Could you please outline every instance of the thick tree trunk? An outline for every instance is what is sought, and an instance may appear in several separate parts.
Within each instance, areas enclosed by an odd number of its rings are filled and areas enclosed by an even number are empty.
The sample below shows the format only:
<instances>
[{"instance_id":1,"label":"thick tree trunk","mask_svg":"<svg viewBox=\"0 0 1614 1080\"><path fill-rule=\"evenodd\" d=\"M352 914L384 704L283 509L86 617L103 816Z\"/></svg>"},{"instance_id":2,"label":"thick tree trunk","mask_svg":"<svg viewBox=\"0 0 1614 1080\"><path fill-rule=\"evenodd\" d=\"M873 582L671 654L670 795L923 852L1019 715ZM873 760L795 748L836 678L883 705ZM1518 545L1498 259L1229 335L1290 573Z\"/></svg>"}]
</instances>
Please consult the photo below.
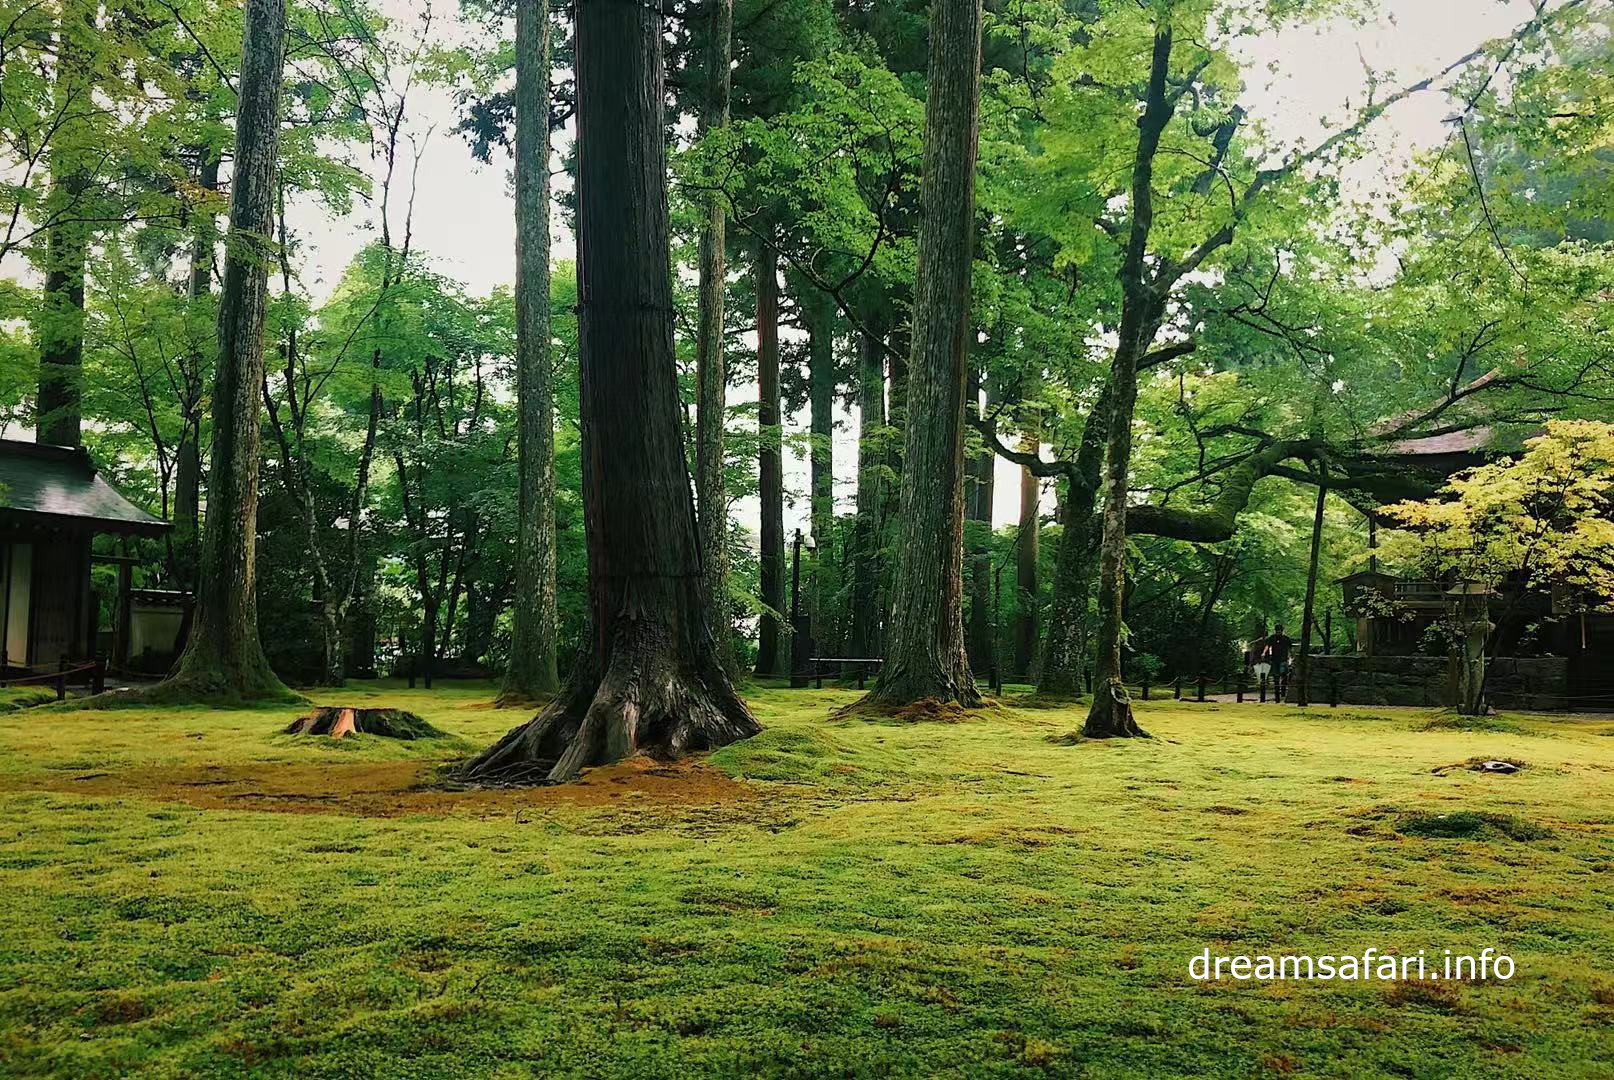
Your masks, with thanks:
<instances>
[{"instance_id":1,"label":"thick tree trunk","mask_svg":"<svg viewBox=\"0 0 1614 1080\"><path fill-rule=\"evenodd\" d=\"M1059 513L1063 527L1056 553L1050 601L1038 664L1037 694L1049 698L1072 698L1082 693L1089 600L1093 583L1094 557L1099 541L1098 518L1094 515L1092 490L1066 480Z\"/></svg>"},{"instance_id":2,"label":"thick tree trunk","mask_svg":"<svg viewBox=\"0 0 1614 1080\"><path fill-rule=\"evenodd\" d=\"M87 145L86 117L94 110L92 95L97 6L78 0L63 2L57 36L57 69L54 106L63 119L51 139L50 168L51 187L45 203L47 219L43 291L36 329L39 363L35 426L37 442L65 446L80 446L82 361L85 318L85 278L90 236L90 177L82 170L83 162L96 148Z\"/></svg>"},{"instance_id":3,"label":"thick tree trunk","mask_svg":"<svg viewBox=\"0 0 1614 1080\"><path fill-rule=\"evenodd\" d=\"M1062 528L1038 668L1038 694L1050 698L1070 698L1082 693L1088 640L1089 604L1101 535L1101 522L1095 511L1111 410L1111 386L1107 382L1086 418L1075 462L1066 472L1059 511Z\"/></svg>"},{"instance_id":4,"label":"thick tree trunk","mask_svg":"<svg viewBox=\"0 0 1614 1080\"><path fill-rule=\"evenodd\" d=\"M881 514L884 527L883 545L889 551L895 551L900 539L901 480L903 465L903 445L906 430L907 374L908 369L907 356L912 344L911 325L893 325L888 339L887 362L887 423L890 430L886 459L892 481L884 485L884 501ZM895 575L894 560L887 560L887 569L880 575L879 602L882 619L888 633L892 621Z\"/></svg>"},{"instance_id":5,"label":"thick tree trunk","mask_svg":"<svg viewBox=\"0 0 1614 1080\"><path fill-rule=\"evenodd\" d=\"M194 422L187 418L181 440L176 450L175 491L172 511L174 556L172 569L179 588L195 590L199 548L201 466L199 448L199 418Z\"/></svg>"},{"instance_id":6,"label":"thick tree trunk","mask_svg":"<svg viewBox=\"0 0 1614 1080\"><path fill-rule=\"evenodd\" d=\"M1022 467L1020 479L1020 507L1016 550L1017 562L1017 594L1018 598L1015 641L1015 673L1032 676L1038 640L1038 572L1040 517L1040 480L1028 468ZM1022 442L1022 450L1036 455L1040 449L1040 440L1034 426L1027 429Z\"/></svg>"},{"instance_id":7,"label":"thick tree trunk","mask_svg":"<svg viewBox=\"0 0 1614 1080\"><path fill-rule=\"evenodd\" d=\"M510 655L500 693L500 703L517 703L554 694L558 687L553 389L550 367L549 241L550 77L550 30L548 0L517 0L516 144L515 148L518 447L519 497L515 594Z\"/></svg>"},{"instance_id":8,"label":"thick tree trunk","mask_svg":"<svg viewBox=\"0 0 1614 1080\"><path fill-rule=\"evenodd\" d=\"M810 450L810 528L816 543L813 565L812 638L821 656L834 650L834 580L830 570L834 565L834 476L833 415L835 382L834 355L835 307L831 299L808 284L803 286L801 300L809 336L809 388L811 445Z\"/></svg>"},{"instance_id":9,"label":"thick tree trunk","mask_svg":"<svg viewBox=\"0 0 1614 1080\"><path fill-rule=\"evenodd\" d=\"M880 655L881 642L880 609L878 601L882 540L881 515L884 499L885 458L880 439L885 426L885 363L884 312L879 312L865 320L865 334L860 337L858 397L859 402L858 483L848 651L852 656L871 657Z\"/></svg>"},{"instance_id":10,"label":"thick tree trunk","mask_svg":"<svg viewBox=\"0 0 1614 1080\"><path fill-rule=\"evenodd\" d=\"M728 502L725 486L724 428L726 419L725 300L726 215L723 200L714 196L707 200L699 243L699 315L697 335L696 484L703 574L708 595L713 635L721 662L732 676L735 670L733 647L733 611L729 597L727 536L728 530ZM707 95L700 125L702 132L725 127L729 118L732 0L707 0Z\"/></svg>"},{"instance_id":11,"label":"thick tree trunk","mask_svg":"<svg viewBox=\"0 0 1614 1080\"><path fill-rule=\"evenodd\" d=\"M995 454L988 444L970 461L966 503L966 520L975 523L969 579L969 613L967 629L967 652L974 671L990 670L996 655L991 594L991 548L995 479ZM977 407L979 396L979 380L973 370L966 391L966 409ZM990 408L992 394L989 387L987 404Z\"/></svg>"},{"instance_id":12,"label":"thick tree trunk","mask_svg":"<svg viewBox=\"0 0 1614 1080\"><path fill-rule=\"evenodd\" d=\"M1112 366L1112 414L1109 422L1103 484L1104 508L1101 527L1096 668L1093 699L1083 733L1090 737L1137 736L1144 734L1134 719L1122 680L1121 644L1124 621L1125 584L1126 520L1131 448L1131 420L1136 398L1136 367L1140 329L1134 326L1129 337L1125 329Z\"/></svg>"},{"instance_id":13,"label":"thick tree trunk","mask_svg":"<svg viewBox=\"0 0 1614 1080\"><path fill-rule=\"evenodd\" d=\"M467 779L491 783L569 779L582 769L638 753L672 759L750 736L760 730L719 661L701 576L695 513L684 456L674 352L664 137L662 23L659 9L615 0L579 0L576 6L577 179L583 488L589 573L590 630L573 674L555 702L463 768Z\"/></svg>"},{"instance_id":14,"label":"thick tree trunk","mask_svg":"<svg viewBox=\"0 0 1614 1080\"><path fill-rule=\"evenodd\" d=\"M759 401L760 592L763 604L770 610L761 617L757 670L759 674L780 675L787 673L782 642L781 617L785 610L782 439L780 411L777 253L765 240L757 244L755 259L756 322Z\"/></svg>"},{"instance_id":15,"label":"thick tree trunk","mask_svg":"<svg viewBox=\"0 0 1614 1080\"><path fill-rule=\"evenodd\" d=\"M261 396L264 372L263 330L268 291L266 238L270 237L276 172L285 23L284 0L247 0L225 267L218 322L219 349L212 400L213 428L208 506L203 534L197 609L187 646L170 679L153 691L160 695L235 698L268 698L290 696L265 659L258 634L255 577Z\"/></svg>"},{"instance_id":16,"label":"thick tree trunk","mask_svg":"<svg viewBox=\"0 0 1614 1080\"><path fill-rule=\"evenodd\" d=\"M928 84L912 351L905 405L909 416L923 421L907 424L901 488L901 537L886 660L869 700L889 706L931 699L971 706L981 703L964 649L962 617L964 414L971 309L970 278L974 232L974 176L977 148L982 13L980 0L934 0L930 11Z\"/></svg>"},{"instance_id":17,"label":"thick tree trunk","mask_svg":"<svg viewBox=\"0 0 1614 1080\"><path fill-rule=\"evenodd\" d=\"M170 569L179 588L194 591L199 557L201 469L201 386L207 360L198 347L184 368L182 433L176 452L174 501L172 511L173 532ZM193 306L211 294L216 258L217 224L210 206L196 217L191 253L188 297ZM198 184L210 197L219 187L220 157L211 147L200 146ZM184 640L189 628L182 627L180 641Z\"/></svg>"}]
</instances>

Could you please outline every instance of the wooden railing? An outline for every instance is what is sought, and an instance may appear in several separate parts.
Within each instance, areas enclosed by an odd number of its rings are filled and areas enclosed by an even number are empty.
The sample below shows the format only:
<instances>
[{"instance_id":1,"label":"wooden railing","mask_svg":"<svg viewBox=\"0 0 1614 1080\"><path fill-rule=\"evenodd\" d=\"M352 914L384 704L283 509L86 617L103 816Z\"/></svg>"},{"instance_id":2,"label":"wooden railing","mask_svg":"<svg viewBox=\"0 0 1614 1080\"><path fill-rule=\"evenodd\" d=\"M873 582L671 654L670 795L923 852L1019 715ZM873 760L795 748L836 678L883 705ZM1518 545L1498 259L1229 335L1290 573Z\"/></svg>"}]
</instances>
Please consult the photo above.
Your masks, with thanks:
<instances>
[{"instance_id":1,"label":"wooden railing","mask_svg":"<svg viewBox=\"0 0 1614 1080\"><path fill-rule=\"evenodd\" d=\"M92 693L99 694L105 689L106 661L99 657L94 660L70 664L63 658L55 669L40 669L29 666L20 667L26 674L14 678L7 673L14 668L0 663L0 688L34 685L54 685L57 700L65 700L68 681L80 681L73 676L88 675L87 681Z\"/></svg>"}]
</instances>

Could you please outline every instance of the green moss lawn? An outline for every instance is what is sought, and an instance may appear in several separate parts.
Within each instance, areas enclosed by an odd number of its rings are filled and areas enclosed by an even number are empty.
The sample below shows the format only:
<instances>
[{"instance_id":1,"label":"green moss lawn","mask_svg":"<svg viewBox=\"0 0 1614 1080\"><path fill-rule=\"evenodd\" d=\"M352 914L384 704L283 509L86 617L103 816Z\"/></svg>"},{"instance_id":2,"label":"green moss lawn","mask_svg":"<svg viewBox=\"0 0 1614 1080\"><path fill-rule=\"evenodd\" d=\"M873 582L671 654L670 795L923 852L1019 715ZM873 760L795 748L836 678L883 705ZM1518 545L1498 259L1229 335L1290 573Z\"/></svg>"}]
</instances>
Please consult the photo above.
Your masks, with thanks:
<instances>
[{"instance_id":1,"label":"green moss lawn","mask_svg":"<svg viewBox=\"0 0 1614 1080\"><path fill-rule=\"evenodd\" d=\"M0 1075L65 1077L876 1076L1614 1076L1614 720L1511 718L1469 731L1419 713L1152 703L1140 709L1149 742L1060 744L1079 712L998 707L966 722L911 724L832 717L854 692L759 690L753 700L766 732L692 767L623 766L591 774L584 785L519 793L431 790L433 767L486 744L522 717L488 708L489 687L413 691L359 686L338 699L408 707L458 738L444 741L320 740L278 735L296 709L0 714ZM1510 982L1194 984L1186 966L1205 947L1221 953L1502 950L1517 966ZM1516 776L1483 775L1460 766L1476 756L1525 762Z\"/></svg>"}]
</instances>

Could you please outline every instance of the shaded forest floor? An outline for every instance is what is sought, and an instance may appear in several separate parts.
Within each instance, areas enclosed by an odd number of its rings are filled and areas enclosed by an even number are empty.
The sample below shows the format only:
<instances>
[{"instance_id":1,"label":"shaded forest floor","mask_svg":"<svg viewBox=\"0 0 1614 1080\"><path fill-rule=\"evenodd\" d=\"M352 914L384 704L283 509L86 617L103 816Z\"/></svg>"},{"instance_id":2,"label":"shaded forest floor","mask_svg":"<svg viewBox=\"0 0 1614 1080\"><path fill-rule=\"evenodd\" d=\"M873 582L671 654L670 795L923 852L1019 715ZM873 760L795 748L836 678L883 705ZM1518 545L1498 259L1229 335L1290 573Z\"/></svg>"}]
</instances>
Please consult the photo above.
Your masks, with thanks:
<instances>
[{"instance_id":1,"label":"shaded forest floor","mask_svg":"<svg viewBox=\"0 0 1614 1080\"><path fill-rule=\"evenodd\" d=\"M986 1075L1253 1076L1605 1075L1614 1046L1614 719L1505 718L1470 732L1427 714L1155 702L1139 706L1153 741L1059 744L1082 711L998 707L962 723L911 724L832 717L855 692L761 690L752 699L765 733L694 764L631 763L590 773L582 785L518 792L447 791L434 783L437 767L491 741L523 716L490 708L487 685L414 691L362 685L318 700L407 707L456 738L407 742L280 735L297 709L0 714L0 1073L48 1076ZM1193 983L1186 965L1207 946L1214 953L1478 952L1489 945L1514 958L1510 982L1398 984L1375 982ZM1480 756L1526 763L1511 777L1453 768ZM1430 823L1479 822L1464 838L1428 837Z\"/></svg>"}]
</instances>

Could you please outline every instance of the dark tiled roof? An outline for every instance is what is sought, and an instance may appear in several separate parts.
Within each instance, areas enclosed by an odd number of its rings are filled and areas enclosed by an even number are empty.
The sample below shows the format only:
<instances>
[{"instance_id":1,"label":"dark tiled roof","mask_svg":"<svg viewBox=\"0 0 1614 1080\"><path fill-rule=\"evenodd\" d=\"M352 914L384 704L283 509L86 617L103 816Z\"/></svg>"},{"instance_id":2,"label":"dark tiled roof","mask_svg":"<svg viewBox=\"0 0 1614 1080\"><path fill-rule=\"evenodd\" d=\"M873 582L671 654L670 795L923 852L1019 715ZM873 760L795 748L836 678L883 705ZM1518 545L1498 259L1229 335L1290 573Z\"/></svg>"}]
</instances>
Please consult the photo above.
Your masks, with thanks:
<instances>
[{"instance_id":1,"label":"dark tiled roof","mask_svg":"<svg viewBox=\"0 0 1614 1080\"><path fill-rule=\"evenodd\" d=\"M101 532L161 533L169 524L130 503L101 477L85 450L12 440L0 440L0 518L73 519Z\"/></svg>"}]
</instances>

